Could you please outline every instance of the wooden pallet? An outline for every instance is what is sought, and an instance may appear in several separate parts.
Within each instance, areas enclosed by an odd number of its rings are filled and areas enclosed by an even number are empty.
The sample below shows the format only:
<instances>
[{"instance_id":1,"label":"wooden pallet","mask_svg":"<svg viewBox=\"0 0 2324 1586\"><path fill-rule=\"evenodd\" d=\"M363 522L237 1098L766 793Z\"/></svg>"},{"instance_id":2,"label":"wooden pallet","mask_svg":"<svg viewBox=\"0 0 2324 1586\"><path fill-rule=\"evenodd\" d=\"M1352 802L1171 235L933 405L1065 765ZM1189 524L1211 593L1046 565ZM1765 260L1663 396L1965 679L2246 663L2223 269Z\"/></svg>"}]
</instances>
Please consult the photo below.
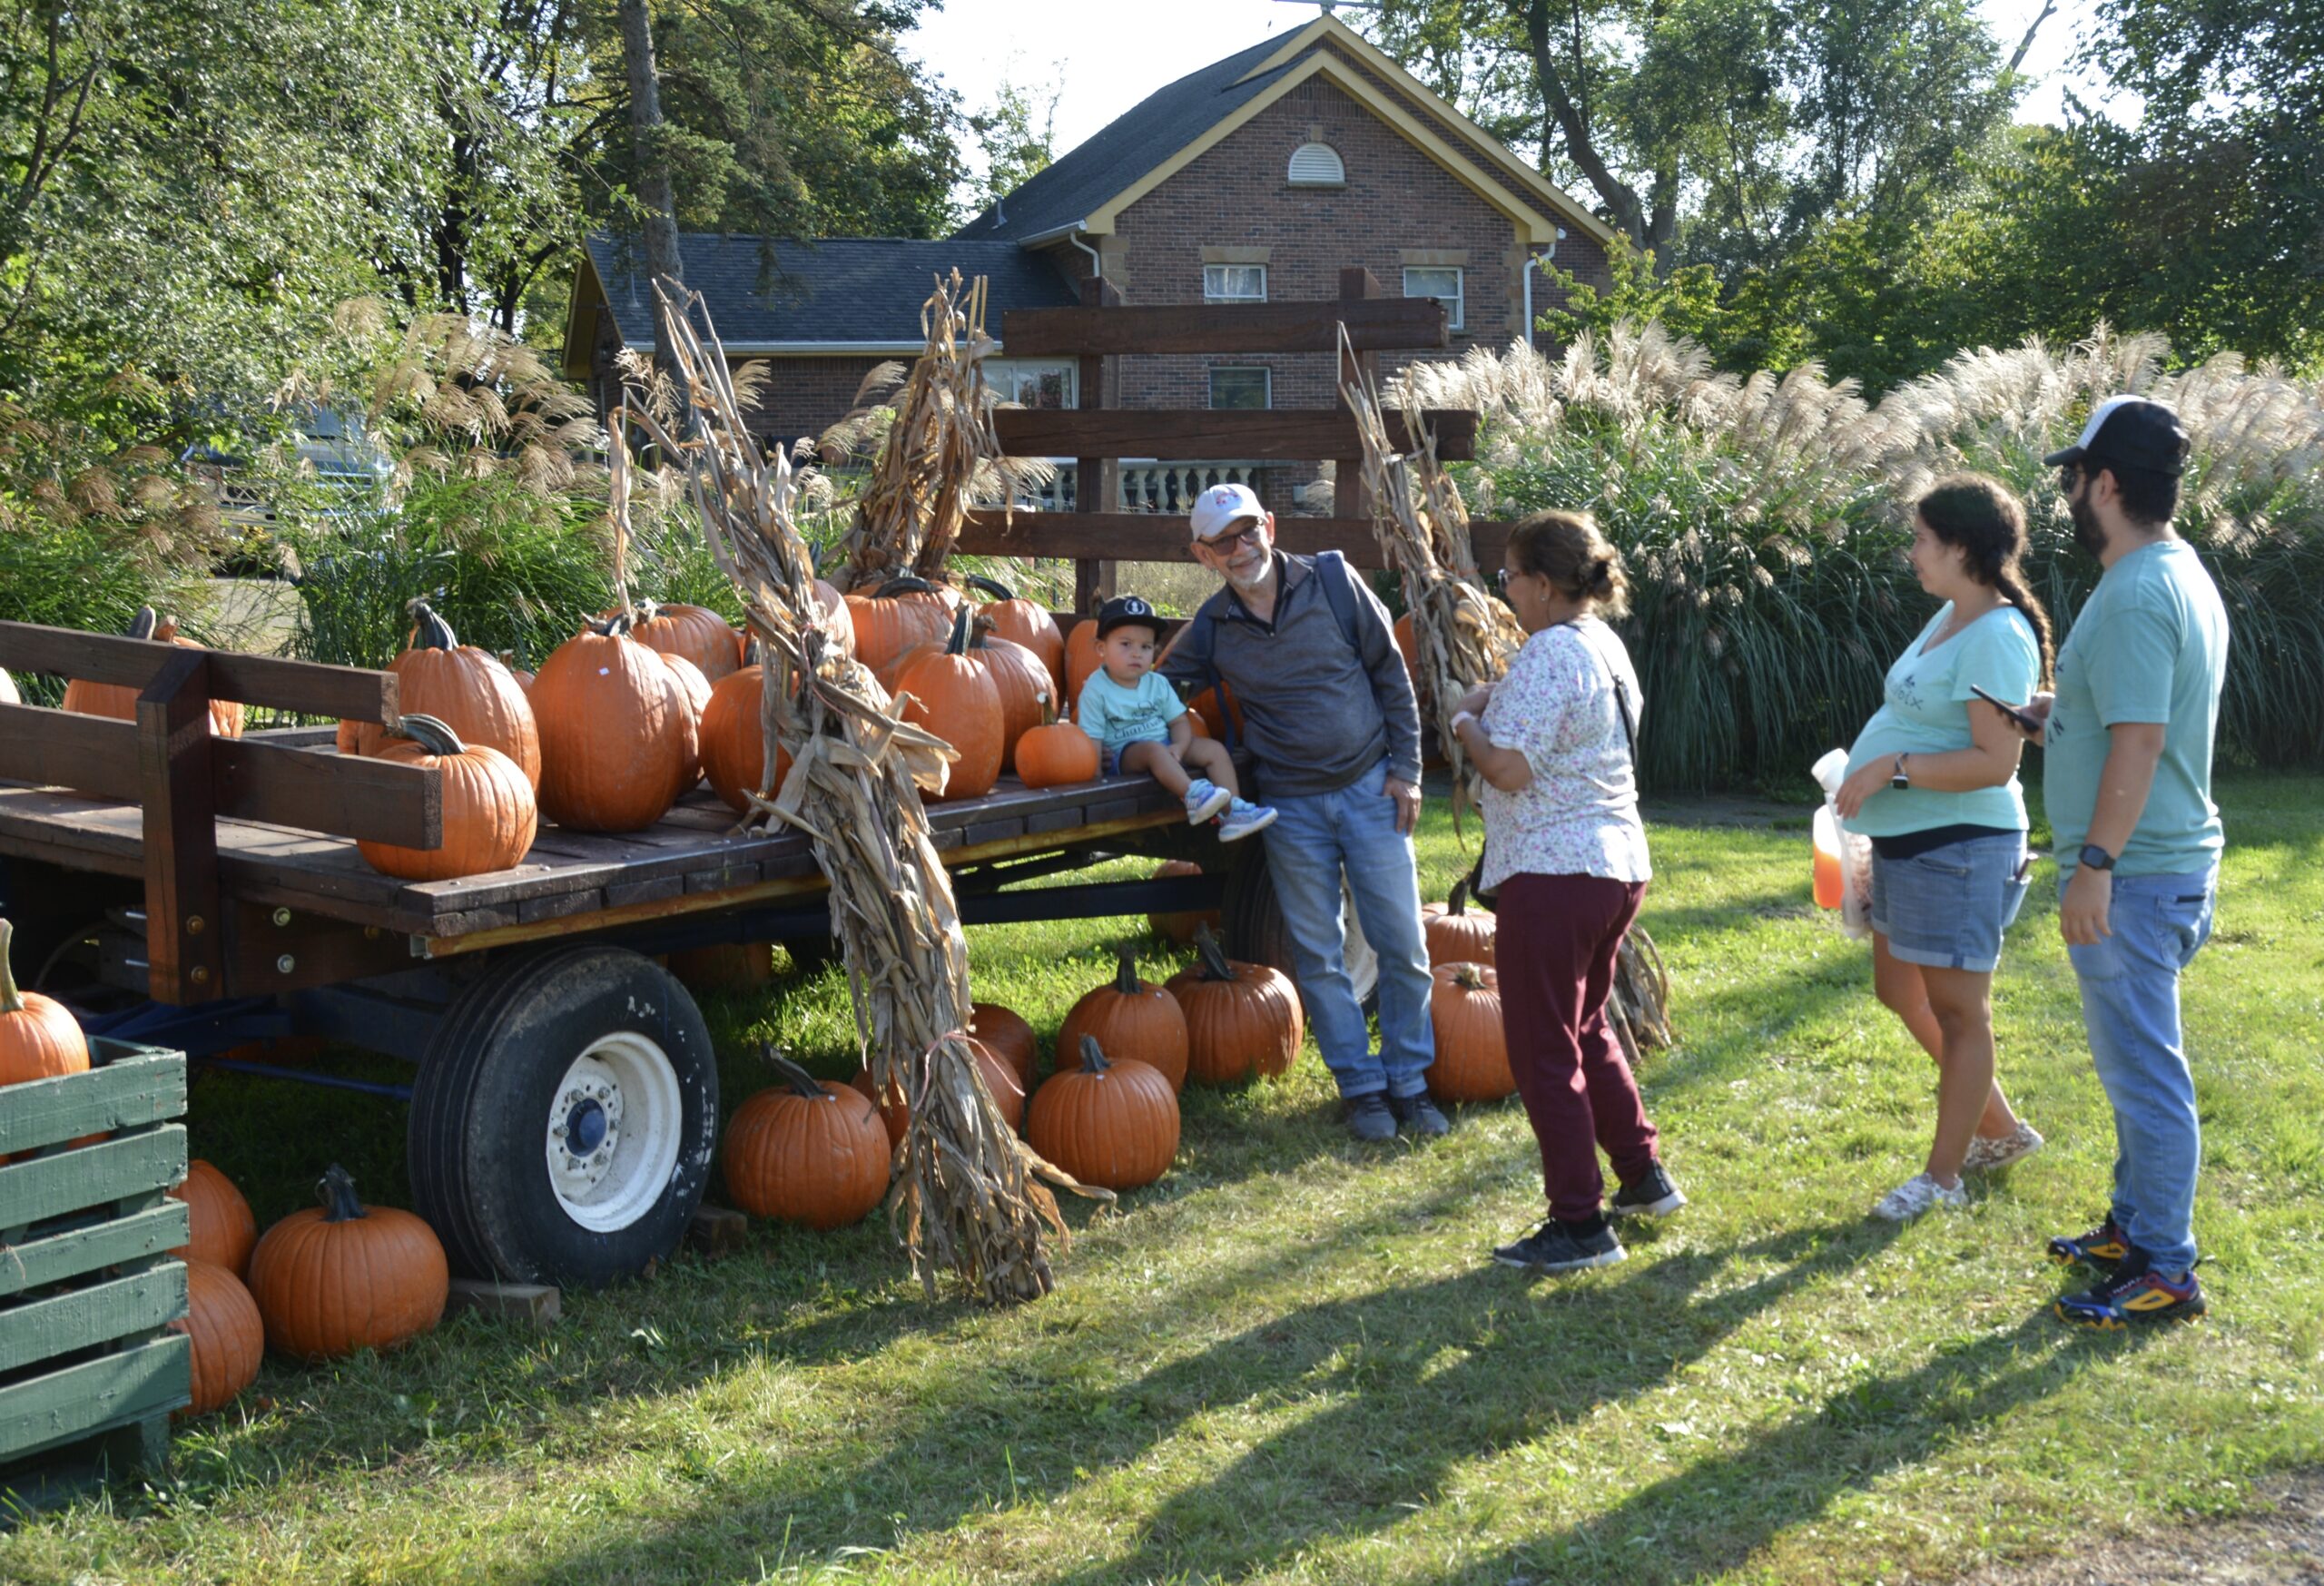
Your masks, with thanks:
<instances>
[{"instance_id":1,"label":"wooden pallet","mask_svg":"<svg viewBox=\"0 0 2324 1586\"><path fill-rule=\"evenodd\" d=\"M0 1158L15 1157L0 1167L0 1506L36 1507L81 1489L92 1478L157 1467L166 1453L168 1415L190 1401L189 1340L168 1327L187 1314L184 1266L167 1253L190 1236L187 1207L165 1191L182 1180L188 1162L185 1131L186 1060L182 1055L99 1038L92 1042L93 1068L85 1073L0 1088Z\"/></svg>"}]
</instances>

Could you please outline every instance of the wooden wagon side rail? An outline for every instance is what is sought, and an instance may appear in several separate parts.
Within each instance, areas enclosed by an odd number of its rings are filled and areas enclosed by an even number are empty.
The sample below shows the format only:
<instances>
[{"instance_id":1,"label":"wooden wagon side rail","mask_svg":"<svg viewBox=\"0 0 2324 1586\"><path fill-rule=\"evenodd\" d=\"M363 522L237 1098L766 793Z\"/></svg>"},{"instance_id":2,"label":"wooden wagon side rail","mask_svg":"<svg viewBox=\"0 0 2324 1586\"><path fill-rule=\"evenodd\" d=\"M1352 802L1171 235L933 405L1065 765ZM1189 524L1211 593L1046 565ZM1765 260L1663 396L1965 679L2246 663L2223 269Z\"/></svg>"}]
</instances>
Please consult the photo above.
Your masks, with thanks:
<instances>
[{"instance_id":1,"label":"wooden wagon side rail","mask_svg":"<svg viewBox=\"0 0 2324 1586\"><path fill-rule=\"evenodd\" d=\"M133 723L94 718L29 706L0 705L0 780L63 786L91 796L135 800L142 811L148 976L153 997L171 1004L206 1000L223 992L227 953L215 821L222 814L349 837L430 849L442 843L441 773L213 735L210 705L216 700L387 724L398 721L398 681L392 675L14 623L0 623L0 666L142 689Z\"/></svg>"}]
</instances>

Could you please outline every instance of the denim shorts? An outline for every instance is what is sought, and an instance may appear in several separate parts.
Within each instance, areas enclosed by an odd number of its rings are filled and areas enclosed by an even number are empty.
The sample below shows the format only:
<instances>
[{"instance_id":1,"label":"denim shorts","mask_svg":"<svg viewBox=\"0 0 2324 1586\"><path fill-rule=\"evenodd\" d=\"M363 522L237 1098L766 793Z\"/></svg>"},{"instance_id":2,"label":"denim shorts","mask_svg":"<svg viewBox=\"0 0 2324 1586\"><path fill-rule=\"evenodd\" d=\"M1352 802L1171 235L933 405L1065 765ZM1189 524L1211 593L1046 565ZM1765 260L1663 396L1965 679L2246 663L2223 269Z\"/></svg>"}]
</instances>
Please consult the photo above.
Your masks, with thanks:
<instances>
[{"instance_id":1,"label":"denim shorts","mask_svg":"<svg viewBox=\"0 0 2324 1586\"><path fill-rule=\"evenodd\" d=\"M2030 859L2023 833L2006 832L1957 841L1908 859L1891 860L1874 854L1871 917L1872 929L1886 937L1891 955L1905 962L1990 973L1997 967L2003 932L2015 920L2029 887Z\"/></svg>"}]
</instances>

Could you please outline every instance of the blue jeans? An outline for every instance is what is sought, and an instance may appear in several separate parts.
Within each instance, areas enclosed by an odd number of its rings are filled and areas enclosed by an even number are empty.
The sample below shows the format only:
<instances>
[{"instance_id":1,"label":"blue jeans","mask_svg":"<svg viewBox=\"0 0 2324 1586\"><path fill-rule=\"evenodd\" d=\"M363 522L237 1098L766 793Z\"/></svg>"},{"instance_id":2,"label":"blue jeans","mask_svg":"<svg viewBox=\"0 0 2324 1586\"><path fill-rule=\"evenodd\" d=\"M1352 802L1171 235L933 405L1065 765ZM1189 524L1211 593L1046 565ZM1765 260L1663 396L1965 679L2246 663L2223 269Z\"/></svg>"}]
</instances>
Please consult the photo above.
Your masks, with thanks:
<instances>
[{"instance_id":1,"label":"blue jeans","mask_svg":"<svg viewBox=\"0 0 2324 1586\"><path fill-rule=\"evenodd\" d=\"M1344 1098L1385 1092L1398 1098L1420 1095L1434 1055L1429 1005L1432 980L1423 941L1415 863L1411 839L1396 830L1396 805L1384 794L1385 758L1350 784L1332 793L1273 798L1278 819L1262 833L1279 906L1294 947L1295 978L1321 1052ZM1343 870L1364 937L1378 957L1380 1053L1372 1054L1365 1020L1343 964Z\"/></svg>"},{"instance_id":2,"label":"blue jeans","mask_svg":"<svg viewBox=\"0 0 2324 1586\"><path fill-rule=\"evenodd\" d=\"M2218 870L2186 874L2116 877L2109 911L2112 934L2090 946L2068 945L2080 985L2085 1024L2096 1070L2113 1111L2117 1138L2112 1205L2115 1223L2165 1274L2184 1271L2197 1259L2191 1217L2200 1162L2200 1128L2195 1091L2182 1041L2177 982L2212 932Z\"/></svg>"}]
</instances>

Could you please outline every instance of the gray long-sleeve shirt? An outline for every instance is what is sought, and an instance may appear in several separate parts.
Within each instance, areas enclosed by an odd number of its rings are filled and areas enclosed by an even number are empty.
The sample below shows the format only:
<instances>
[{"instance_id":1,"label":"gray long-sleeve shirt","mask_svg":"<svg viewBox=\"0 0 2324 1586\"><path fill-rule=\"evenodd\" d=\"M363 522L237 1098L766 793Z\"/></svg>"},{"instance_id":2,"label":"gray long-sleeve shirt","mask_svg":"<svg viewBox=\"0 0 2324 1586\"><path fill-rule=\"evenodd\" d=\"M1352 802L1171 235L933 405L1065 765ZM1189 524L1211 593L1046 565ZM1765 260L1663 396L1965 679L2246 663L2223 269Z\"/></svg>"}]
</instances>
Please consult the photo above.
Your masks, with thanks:
<instances>
[{"instance_id":1,"label":"gray long-sleeve shirt","mask_svg":"<svg viewBox=\"0 0 2324 1586\"><path fill-rule=\"evenodd\" d=\"M1207 687L1214 666L1242 706L1244 736L1259 766L1266 797L1315 795L1348 786L1385 755L1391 774L1417 785L1422 775L1418 706L1384 606L1361 579L1350 575L1356 645L1351 646L1324 588L1315 558L1275 553L1277 591L1272 620L1263 621L1247 609L1229 585L1212 596L1182 631L1159 668L1171 682Z\"/></svg>"}]
</instances>

